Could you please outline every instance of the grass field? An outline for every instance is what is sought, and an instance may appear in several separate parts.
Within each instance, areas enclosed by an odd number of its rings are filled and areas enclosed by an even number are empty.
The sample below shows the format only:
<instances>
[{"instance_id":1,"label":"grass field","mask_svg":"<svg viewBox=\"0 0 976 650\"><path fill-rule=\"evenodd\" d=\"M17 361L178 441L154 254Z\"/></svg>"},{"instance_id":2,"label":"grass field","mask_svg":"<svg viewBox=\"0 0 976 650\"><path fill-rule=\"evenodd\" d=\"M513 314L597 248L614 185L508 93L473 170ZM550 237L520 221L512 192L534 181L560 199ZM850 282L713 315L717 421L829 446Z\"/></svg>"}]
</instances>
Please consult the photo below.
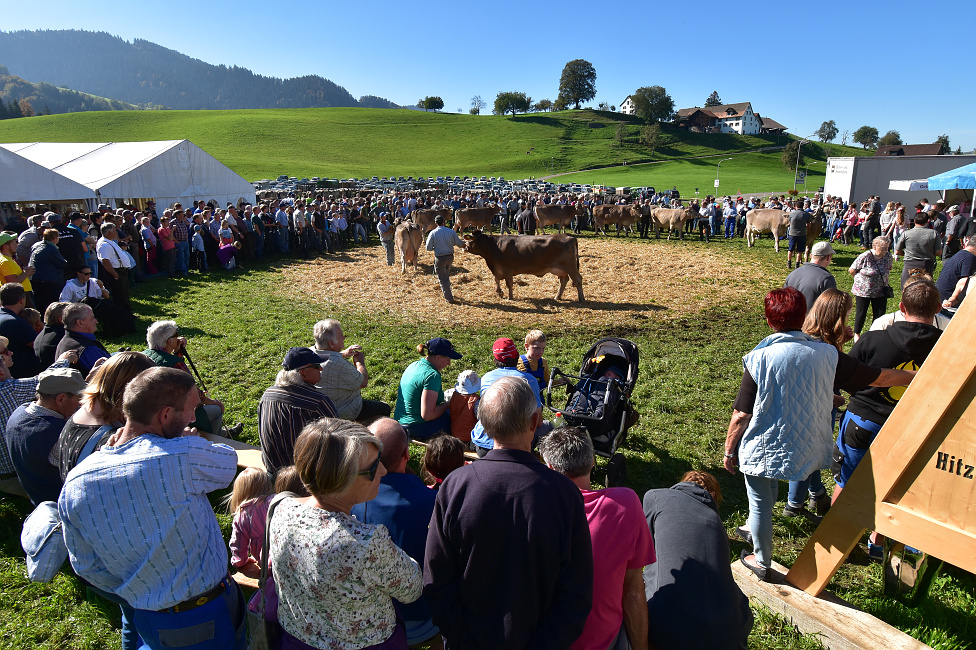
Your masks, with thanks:
<instances>
[{"instance_id":1,"label":"grass field","mask_svg":"<svg viewBox=\"0 0 976 650\"><path fill-rule=\"evenodd\" d=\"M637 491L670 486L687 469L704 469L717 475L726 498L722 513L729 533L746 518L747 502L741 477L728 475L721 466L724 436L741 374L741 356L769 333L761 315L761 295L784 281L785 254L774 254L769 239L748 250L742 240L718 241L707 246L697 242L619 242L620 251L653 259L687 258L691 264L644 268L637 265L614 280L637 295L619 319L610 305L600 319L568 302L553 303L547 288L534 279L518 286L514 303L502 302L499 310L473 295L484 277L457 286L456 295L469 303L430 322L390 301L390 309L377 309L325 289L332 276L366 277L362 257L379 257L380 249L359 250L321 262L273 261L237 274L215 273L179 281L156 279L135 288L133 302L143 328L154 320L174 317L190 340L189 349L213 394L228 404L227 422L245 421L245 439L256 443L256 404L263 390L271 384L286 348L310 343L312 323L329 315L340 319L349 342L364 346L371 377L365 396L390 401L394 396L401 372L416 356L412 346L435 336L447 336L466 357L444 372L447 384L464 368L488 371L491 341L504 334L520 341L527 330L542 323L550 338L546 356L555 367L577 370L582 355L596 339L609 335L628 337L638 344L641 356L640 378L633 397L641 418L627 439L628 485ZM20 521L29 508L24 500L3 497L0 506L0 648L118 648L117 615L108 605L87 602L76 578L67 569L50 585L31 585L23 579L24 565L18 544ZM882 596L880 565L844 564L829 587L833 592L938 649L969 648L976 633L976 581L971 574L951 568L944 570L927 600L914 609ZM820 648L816 639L797 634L788 623L756 605L757 622L750 648ZM775 560L790 566L813 529L807 523L781 517L775 509ZM382 282L371 280L363 291L387 292L399 300L403 282L397 270L387 270ZM839 247L833 270L842 289L852 283L846 269L859 251L854 247ZM429 295L412 298L440 311L444 306L429 276L412 280L430 284ZM662 279L697 299L680 303L663 297ZM720 255L742 272L712 275L712 255ZM474 275L484 262L460 253L456 262ZM110 350L124 344L143 350L144 340L135 335L109 343ZM595 272L583 278L590 291L609 280ZM549 312L559 313L558 325L546 326ZM218 516L228 537L230 517ZM735 558L745 545L732 541ZM306 282L322 285L320 292L307 289ZM580 248L592 245L587 234Z\"/></svg>"},{"instance_id":2,"label":"grass field","mask_svg":"<svg viewBox=\"0 0 976 650\"><path fill-rule=\"evenodd\" d=\"M653 160L666 161L683 157L728 154L787 144L788 137L690 133L664 128L661 145L651 154L639 141L641 123L635 118L617 113L585 110L512 116L478 116L384 109L332 108L222 111L155 111L80 113L3 121L0 125L0 142L64 141L71 142L189 139L248 180L287 176L334 178L376 176L502 175L510 180ZM712 192L716 160L708 159L579 174L578 179L616 185L677 185L683 195L692 195L696 186L704 193ZM780 150L723 163L723 192L785 191L793 186L793 173L782 167ZM822 164L811 166L810 190L822 186L824 154L821 143L804 146L805 155ZM862 150L831 144L832 155L855 155Z\"/></svg>"}]
</instances>

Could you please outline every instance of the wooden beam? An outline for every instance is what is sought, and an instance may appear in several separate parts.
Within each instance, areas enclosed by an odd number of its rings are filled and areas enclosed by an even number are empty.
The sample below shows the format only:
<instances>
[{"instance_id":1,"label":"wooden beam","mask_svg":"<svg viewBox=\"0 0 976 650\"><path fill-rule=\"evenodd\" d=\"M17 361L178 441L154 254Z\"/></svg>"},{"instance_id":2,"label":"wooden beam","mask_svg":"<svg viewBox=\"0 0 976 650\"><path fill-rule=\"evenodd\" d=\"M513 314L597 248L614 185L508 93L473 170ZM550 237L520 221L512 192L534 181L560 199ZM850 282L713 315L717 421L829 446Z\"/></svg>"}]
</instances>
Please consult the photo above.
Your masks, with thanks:
<instances>
[{"instance_id":1,"label":"wooden beam","mask_svg":"<svg viewBox=\"0 0 976 650\"><path fill-rule=\"evenodd\" d=\"M954 473L936 466L936 455L968 462L967 468L976 462L976 359L960 353L976 338L976 299L962 305L891 414L843 490L795 562L786 579L812 595L824 589L842 561L841 555L849 552L866 529L870 528L965 569L976 572L976 507L971 502L975 483L956 464Z\"/></svg>"},{"instance_id":2,"label":"wooden beam","mask_svg":"<svg viewBox=\"0 0 976 650\"><path fill-rule=\"evenodd\" d=\"M734 562L732 566L733 575L738 585L749 598L758 600L775 612L786 618L803 633L814 636L827 647L836 650L882 649L887 650L925 650L929 647L897 629L860 610L829 592L822 592L820 596L814 596L788 584L775 584L763 582L739 562ZM784 573L786 568L774 562L772 567Z\"/></svg>"},{"instance_id":3,"label":"wooden beam","mask_svg":"<svg viewBox=\"0 0 976 650\"><path fill-rule=\"evenodd\" d=\"M261 469L266 469L261 456L261 450L260 448L241 441L212 434L204 433L200 435L210 442L224 444L233 448L237 453L239 467L253 467Z\"/></svg>"}]
</instances>

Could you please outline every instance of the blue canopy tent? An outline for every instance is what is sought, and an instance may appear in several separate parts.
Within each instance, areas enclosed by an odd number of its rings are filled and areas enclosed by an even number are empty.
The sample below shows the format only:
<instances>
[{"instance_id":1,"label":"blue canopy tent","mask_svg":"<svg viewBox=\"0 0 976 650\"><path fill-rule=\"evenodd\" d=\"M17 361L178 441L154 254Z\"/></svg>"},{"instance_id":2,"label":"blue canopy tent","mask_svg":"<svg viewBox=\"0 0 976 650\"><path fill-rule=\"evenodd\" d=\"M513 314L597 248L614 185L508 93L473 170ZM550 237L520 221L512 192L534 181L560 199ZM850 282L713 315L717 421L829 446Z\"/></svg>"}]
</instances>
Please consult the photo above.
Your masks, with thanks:
<instances>
[{"instance_id":1,"label":"blue canopy tent","mask_svg":"<svg viewBox=\"0 0 976 650\"><path fill-rule=\"evenodd\" d=\"M944 191L953 190L967 190L976 191L976 163L972 163L967 165L935 175L928 178L928 185L929 189ZM973 214L974 201L971 200L971 218ZM972 198L973 192L970 192L968 197Z\"/></svg>"}]
</instances>

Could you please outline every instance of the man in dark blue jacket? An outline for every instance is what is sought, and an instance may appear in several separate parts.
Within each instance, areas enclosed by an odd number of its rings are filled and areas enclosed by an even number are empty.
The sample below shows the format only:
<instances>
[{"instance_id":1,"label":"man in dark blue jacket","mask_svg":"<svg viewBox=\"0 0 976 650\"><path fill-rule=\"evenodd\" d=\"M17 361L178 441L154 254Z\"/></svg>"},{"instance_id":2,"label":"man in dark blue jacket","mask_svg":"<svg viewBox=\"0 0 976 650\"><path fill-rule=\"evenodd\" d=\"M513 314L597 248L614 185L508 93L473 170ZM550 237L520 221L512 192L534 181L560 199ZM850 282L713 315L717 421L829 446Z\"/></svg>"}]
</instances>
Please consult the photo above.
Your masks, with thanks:
<instances>
[{"instance_id":1,"label":"man in dark blue jacket","mask_svg":"<svg viewBox=\"0 0 976 650\"><path fill-rule=\"evenodd\" d=\"M479 418L495 445L482 460L452 472L439 488L427 541L424 576L425 592L435 620L451 649L505 648L566 649L582 634L592 601L593 564L590 536L580 491L570 479L547 468L530 451L539 416L535 397L527 380L517 377L503 377L483 394L479 407Z\"/></svg>"}]
</instances>

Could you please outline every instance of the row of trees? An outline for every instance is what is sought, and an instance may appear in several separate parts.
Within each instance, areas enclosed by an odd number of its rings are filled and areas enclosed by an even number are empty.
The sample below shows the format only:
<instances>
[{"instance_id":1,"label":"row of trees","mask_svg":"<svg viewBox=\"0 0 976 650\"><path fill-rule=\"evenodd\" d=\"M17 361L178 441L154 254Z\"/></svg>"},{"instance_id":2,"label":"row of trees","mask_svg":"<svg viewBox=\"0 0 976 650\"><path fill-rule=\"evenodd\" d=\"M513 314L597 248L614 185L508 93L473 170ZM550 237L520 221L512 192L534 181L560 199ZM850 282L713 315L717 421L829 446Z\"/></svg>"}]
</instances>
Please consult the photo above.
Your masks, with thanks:
<instances>
[{"instance_id":1,"label":"row of trees","mask_svg":"<svg viewBox=\"0 0 976 650\"><path fill-rule=\"evenodd\" d=\"M857 129L852 136L846 129L842 135L842 144L846 145L849 137L856 143L860 144L866 149L881 146L891 146L904 144L899 132L895 130L889 130L882 137L876 127L865 125ZM831 142L838 136L839 132L835 120L830 120L822 123L814 135L823 143ZM950 151L948 135L943 134L938 137L936 142L941 143L946 151Z\"/></svg>"}]
</instances>

